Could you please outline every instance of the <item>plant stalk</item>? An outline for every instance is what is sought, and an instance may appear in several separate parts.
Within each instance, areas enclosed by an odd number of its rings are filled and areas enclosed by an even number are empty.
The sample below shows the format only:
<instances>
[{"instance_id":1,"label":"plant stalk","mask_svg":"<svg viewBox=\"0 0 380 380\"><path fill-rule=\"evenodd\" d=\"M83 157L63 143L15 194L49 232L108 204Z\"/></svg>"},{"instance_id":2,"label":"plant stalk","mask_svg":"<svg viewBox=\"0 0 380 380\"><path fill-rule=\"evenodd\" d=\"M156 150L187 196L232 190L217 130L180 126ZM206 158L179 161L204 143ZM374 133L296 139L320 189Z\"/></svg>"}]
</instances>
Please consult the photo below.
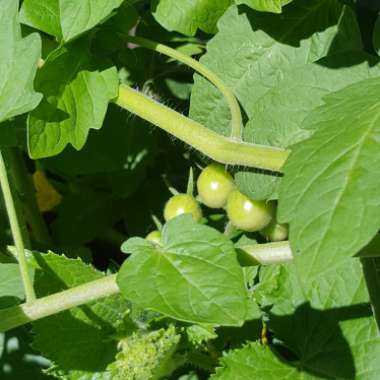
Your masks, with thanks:
<instances>
[{"instance_id":1,"label":"plant stalk","mask_svg":"<svg viewBox=\"0 0 380 380\"><path fill-rule=\"evenodd\" d=\"M4 198L4 202L7 210L10 225L14 242L16 248L20 271L25 293L27 303L36 299L32 281L28 269L27 261L25 255L24 243L23 240L20 226L18 220L15 206L11 191L4 160L2 152L0 150L0 182Z\"/></svg>"},{"instance_id":2,"label":"plant stalk","mask_svg":"<svg viewBox=\"0 0 380 380\"><path fill-rule=\"evenodd\" d=\"M119 95L115 102L121 107L135 114L166 131L199 151L214 160L223 164L238 165L263 169L277 172L281 172L281 169L291 151L269 146L240 142L220 135L185 116L151 99L128 86L124 85L120 85L119 90Z\"/></svg>"},{"instance_id":3,"label":"plant stalk","mask_svg":"<svg viewBox=\"0 0 380 380\"><path fill-rule=\"evenodd\" d=\"M287 262L293 260L293 256L289 241L283 241L279 242L275 242L262 244L257 244L244 246L240 246L237 248L238 256L239 260L243 266L266 265L278 264Z\"/></svg>"},{"instance_id":4,"label":"plant stalk","mask_svg":"<svg viewBox=\"0 0 380 380\"><path fill-rule=\"evenodd\" d=\"M116 275L110 275L97 280L86 283L81 285L55 294L40 298L30 303L27 303L0 310L0 332L4 332L27 323L38 320L43 318L84 304L119 293L119 289L116 282Z\"/></svg>"},{"instance_id":5,"label":"plant stalk","mask_svg":"<svg viewBox=\"0 0 380 380\"><path fill-rule=\"evenodd\" d=\"M19 198L21 202L26 219L30 226L34 239L38 242L47 246L51 246L52 242L48 229L43 219L37 203L34 186L32 181L31 176L26 167L24 159L21 153L18 149L14 148L7 153L7 158L11 168L12 168L11 173L14 184Z\"/></svg>"},{"instance_id":6,"label":"plant stalk","mask_svg":"<svg viewBox=\"0 0 380 380\"><path fill-rule=\"evenodd\" d=\"M0 332L4 332L14 328L40 319L99 299L119 293L120 290L116 282L117 274L104 277L98 280L92 281L64 291L44 297L38 299L30 303L23 304L0 310ZM239 255L246 251L246 262L242 265L276 264L291 260L292 256L288 242L282 242L278 243L272 243L239 248Z\"/></svg>"},{"instance_id":7,"label":"plant stalk","mask_svg":"<svg viewBox=\"0 0 380 380\"><path fill-rule=\"evenodd\" d=\"M206 78L213 84L214 84L223 95L229 107L231 115L231 132L230 137L240 142L242 138L242 127L243 125L240 107L234 94L226 85L223 80L216 75L213 71L191 57L167 46L141 37L127 36L127 41L163 54L183 63L192 68Z\"/></svg>"},{"instance_id":8,"label":"plant stalk","mask_svg":"<svg viewBox=\"0 0 380 380\"><path fill-rule=\"evenodd\" d=\"M30 236L26 219L23 205L21 200L18 194L17 187L15 181L14 175L11 175L15 172L12 166L12 161L9 153L10 149L5 149L1 152L3 153L3 158L6 164L7 170L9 174L9 179L11 191L14 196L13 198L15 206L17 217L20 227L21 233L25 248L31 249L31 245Z\"/></svg>"}]
</instances>

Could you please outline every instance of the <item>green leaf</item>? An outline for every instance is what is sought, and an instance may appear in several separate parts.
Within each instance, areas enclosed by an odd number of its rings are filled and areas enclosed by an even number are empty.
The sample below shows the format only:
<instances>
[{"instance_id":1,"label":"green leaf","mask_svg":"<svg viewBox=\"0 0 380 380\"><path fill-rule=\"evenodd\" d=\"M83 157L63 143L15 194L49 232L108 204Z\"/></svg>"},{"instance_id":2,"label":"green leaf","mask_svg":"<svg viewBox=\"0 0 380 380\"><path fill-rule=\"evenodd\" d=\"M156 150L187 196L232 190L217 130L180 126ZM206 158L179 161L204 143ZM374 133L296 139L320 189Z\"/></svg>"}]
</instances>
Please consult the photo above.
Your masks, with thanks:
<instances>
[{"instance_id":1,"label":"green leaf","mask_svg":"<svg viewBox=\"0 0 380 380\"><path fill-rule=\"evenodd\" d=\"M89 378L95 374L99 379L109 363L113 361L117 350L117 341L112 339L118 325L128 311L126 302L122 300L120 296L112 296L107 298L48 317L33 324L35 334L34 347L40 350L42 354L54 362L62 372L70 372L70 379L77 378ZM44 255L35 253L34 258L39 266L35 278L35 286L37 295L41 297L103 277L102 273L85 264L79 260L74 260L51 253Z\"/></svg>"},{"instance_id":2,"label":"green leaf","mask_svg":"<svg viewBox=\"0 0 380 380\"><path fill-rule=\"evenodd\" d=\"M378 211L380 204L379 192L380 180L377 174L377 167L380 162L380 110L378 99L380 92L380 79L371 79L359 82L327 97L325 105L318 108L305 120L304 127L317 130L311 138L293 147L292 152L284 168L285 175L280 190L279 217L280 222L290 222L290 242L295 255L307 255L311 261L322 257L321 267L310 266L309 276L314 276L317 272L334 264L339 257L354 255L372 239L380 227L380 215Z\"/></svg>"},{"instance_id":3,"label":"green leaf","mask_svg":"<svg viewBox=\"0 0 380 380\"><path fill-rule=\"evenodd\" d=\"M24 298L24 291L22 282L20 274L20 270L18 264L6 263L0 263L0 280L1 278L0 287L0 307L4 307L2 306L9 301L5 298L16 298L20 300Z\"/></svg>"},{"instance_id":4,"label":"green leaf","mask_svg":"<svg viewBox=\"0 0 380 380\"><path fill-rule=\"evenodd\" d=\"M118 276L118 283L125 297L133 303L142 308L151 309L176 319L196 323L207 323L223 325L241 325L246 317L248 297L242 270L238 264L232 242L228 240L219 232L209 227L195 224L190 216L186 215L174 219L166 224L162 232L162 246L158 246L139 238L133 238L127 241L122 247L123 252L133 253L131 257L123 264Z\"/></svg>"},{"instance_id":5,"label":"green leaf","mask_svg":"<svg viewBox=\"0 0 380 380\"><path fill-rule=\"evenodd\" d=\"M293 1L294 0L235 0L237 4L245 4L256 10L277 13L281 13L282 9L283 6Z\"/></svg>"},{"instance_id":6,"label":"green leaf","mask_svg":"<svg viewBox=\"0 0 380 380\"><path fill-rule=\"evenodd\" d=\"M54 36L58 39L62 39L62 32L60 22L60 9L59 0L24 0L20 12L20 22L29 26L33 27L46 33Z\"/></svg>"},{"instance_id":7,"label":"green leaf","mask_svg":"<svg viewBox=\"0 0 380 380\"><path fill-rule=\"evenodd\" d=\"M0 56L2 57L0 63L0 122L15 116L29 111L36 107L41 100L41 94L36 93L33 88L33 82L37 67L37 63L41 53L41 41L39 35L34 33L25 38L21 38L21 31L18 21L18 0L3 0L0 9Z\"/></svg>"},{"instance_id":8,"label":"green leaf","mask_svg":"<svg viewBox=\"0 0 380 380\"><path fill-rule=\"evenodd\" d=\"M187 35L194 36L198 28L208 33L216 33L216 23L229 6L233 3L233 0L208 0L199 2L195 2L191 0L182 0L180 6L176 0L153 0L152 5L152 13L156 20L164 27L170 31L177 31Z\"/></svg>"},{"instance_id":9,"label":"green leaf","mask_svg":"<svg viewBox=\"0 0 380 380\"><path fill-rule=\"evenodd\" d=\"M218 25L219 33L207 44L207 53L202 57L201 62L210 68L223 79L237 97L244 111L250 119L253 115L253 105L270 91L284 76L288 70L293 70L323 57L337 42L338 22L343 23L345 8L337 1L329 1L319 0L312 2L308 0L300 0L287 7L281 15L256 12L244 7L231 6L219 21ZM223 97L214 86L203 78L196 75L191 100L190 116L209 128L228 136L230 127L230 114ZM356 38L349 42L356 47Z\"/></svg>"},{"instance_id":10,"label":"green leaf","mask_svg":"<svg viewBox=\"0 0 380 380\"><path fill-rule=\"evenodd\" d=\"M43 31L67 42L77 37L81 34L89 30L106 19L115 8L119 7L123 0L86 0L82 1L64 0L25 0L21 10L21 19L23 23Z\"/></svg>"},{"instance_id":11,"label":"green leaf","mask_svg":"<svg viewBox=\"0 0 380 380\"><path fill-rule=\"evenodd\" d=\"M263 380L289 379L300 380L319 379L319 378L300 371L297 368L290 366L283 362L274 355L268 346L264 346L258 343L250 343L240 349L234 350L225 355L221 360L221 367L216 370L216 374L212 375L210 380L249 380L257 378Z\"/></svg>"},{"instance_id":12,"label":"green leaf","mask_svg":"<svg viewBox=\"0 0 380 380\"><path fill-rule=\"evenodd\" d=\"M282 80L254 104L251 118L244 129L244 140L255 143L286 148L308 137L310 133L301 127L303 121L311 111L323 104L323 97L330 93L337 91L351 84L369 78L380 76L380 67L368 54L357 52L346 53L333 55L323 59L286 72ZM256 199L271 199L276 198L280 181L280 176L274 174L256 171L241 171L236 174L235 179L240 191Z\"/></svg>"},{"instance_id":13,"label":"green leaf","mask_svg":"<svg viewBox=\"0 0 380 380\"><path fill-rule=\"evenodd\" d=\"M303 257L291 264L276 268L266 268L261 275L262 288L257 289L258 294L264 306L273 305L267 315L268 326L274 335L279 340L298 357L298 367L307 371L316 374L323 378L348 378L362 379L377 378L380 373L380 366L376 358L380 353L380 339L377 330L377 326L368 303L368 296L359 260L348 258L337 260L334 266L321 271L319 276L310 280L308 269L310 262L307 257ZM316 259L313 264L321 269L322 259ZM369 367L371 371L371 375L366 374Z\"/></svg>"},{"instance_id":14,"label":"green leaf","mask_svg":"<svg viewBox=\"0 0 380 380\"><path fill-rule=\"evenodd\" d=\"M217 33L217 23L219 19L230 6L234 4L245 4L254 9L260 11L272 12L277 13L281 13L282 7L293 0L208 0L194 3L192 0L182 0L180 5L174 0L153 0L151 8L153 16L163 27L170 31L176 31L193 37L199 29L207 33Z\"/></svg>"},{"instance_id":15,"label":"green leaf","mask_svg":"<svg viewBox=\"0 0 380 380\"><path fill-rule=\"evenodd\" d=\"M30 156L34 158L41 158L55 155L61 152L70 143L75 149L79 150L84 146L90 129L100 129L107 109L108 102L117 96L118 90L118 81L116 69L112 67L102 71L88 71L87 68L91 68L91 58L86 41L81 41L68 47L64 46L52 53L38 74L36 80L36 88L44 93L45 99L36 110L29 115L28 122L28 145Z\"/></svg>"},{"instance_id":16,"label":"green leaf","mask_svg":"<svg viewBox=\"0 0 380 380\"><path fill-rule=\"evenodd\" d=\"M67 42L82 33L92 28L100 22L102 22L115 8L119 7L123 0L87 0L79 2L70 0L60 0L60 16L63 39Z\"/></svg>"}]
</instances>

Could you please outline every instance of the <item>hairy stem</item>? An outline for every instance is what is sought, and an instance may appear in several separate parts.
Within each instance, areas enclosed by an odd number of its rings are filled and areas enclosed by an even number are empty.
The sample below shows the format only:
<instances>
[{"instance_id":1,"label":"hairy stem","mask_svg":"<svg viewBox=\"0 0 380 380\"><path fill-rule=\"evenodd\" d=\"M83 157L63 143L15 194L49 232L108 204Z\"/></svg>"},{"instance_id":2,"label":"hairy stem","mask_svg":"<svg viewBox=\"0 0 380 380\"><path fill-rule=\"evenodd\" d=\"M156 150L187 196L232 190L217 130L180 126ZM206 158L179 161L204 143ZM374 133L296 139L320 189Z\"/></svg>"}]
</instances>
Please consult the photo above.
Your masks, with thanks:
<instances>
[{"instance_id":1,"label":"hairy stem","mask_svg":"<svg viewBox=\"0 0 380 380\"><path fill-rule=\"evenodd\" d=\"M167 107L149 98L128 86L122 84L119 88L119 95L115 102L122 107L166 131L199 151L214 160L221 163L232 165L239 165L264 169L279 172L286 160L290 152L286 150L268 146L239 142L229 138L224 137L208 129L202 125Z\"/></svg>"},{"instance_id":2,"label":"hairy stem","mask_svg":"<svg viewBox=\"0 0 380 380\"><path fill-rule=\"evenodd\" d=\"M48 246L52 244L51 238L46 225L43 219L40 211L38 207L34 188L31 177L26 167L24 159L21 152L17 149L13 147L7 154L8 161L10 165L12 178L15 185L18 197L21 201L25 217L30 226L34 239L38 242Z\"/></svg>"},{"instance_id":3,"label":"hairy stem","mask_svg":"<svg viewBox=\"0 0 380 380\"><path fill-rule=\"evenodd\" d=\"M25 324L87 303L106 297L119 293L119 289L116 282L116 275L110 275L94 281L86 283L81 285L55 294L40 298L32 302L0 310L0 332L4 332L14 328Z\"/></svg>"},{"instance_id":4,"label":"hairy stem","mask_svg":"<svg viewBox=\"0 0 380 380\"><path fill-rule=\"evenodd\" d=\"M222 79L217 76L214 72L199 62L189 56L167 46L144 38L128 36L127 41L155 51L170 57L187 65L202 75L215 85L223 95L229 107L231 115L231 138L241 141L242 131L242 119L240 107L235 96L229 88L225 84Z\"/></svg>"},{"instance_id":5,"label":"hairy stem","mask_svg":"<svg viewBox=\"0 0 380 380\"><path fill-rule=\"evenodd\" d=\"M17 257L19 264L21 276L25 292L27 302L32 302L35 298L35 294L32 281L28 271L28 267L25 255L24 244L20 227L18 220L15 206L11 191L4 160L2 152L0 150L0 182L4 198L4 202L7 210L10 225L17 253Z\"/></svg>"}]
</instances>

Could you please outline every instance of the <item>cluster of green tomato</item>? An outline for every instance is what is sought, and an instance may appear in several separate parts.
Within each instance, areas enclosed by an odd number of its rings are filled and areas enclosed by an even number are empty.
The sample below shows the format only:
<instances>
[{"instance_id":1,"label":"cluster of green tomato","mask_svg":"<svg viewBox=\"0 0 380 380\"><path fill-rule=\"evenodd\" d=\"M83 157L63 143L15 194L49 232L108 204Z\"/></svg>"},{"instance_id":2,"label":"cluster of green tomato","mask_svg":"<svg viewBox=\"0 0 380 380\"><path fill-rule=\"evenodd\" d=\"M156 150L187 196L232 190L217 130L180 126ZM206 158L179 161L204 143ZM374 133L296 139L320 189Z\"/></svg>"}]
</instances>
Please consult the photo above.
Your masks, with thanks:
<instances>
[{"instance_id":1,"label":"cluster of green tomato","mask_svg":"<svg viewBox=\"0 0 380 380\"><path fill-rule=\"evenodd\" d=\"M286 240L288 233L288 229L286 225L276 223L274 216L275 214L275 207L273 202L260 201L251 199L243 194L237 189L232 176L221 165L211 164L204 168L198 178L197 183L198 196L197 199L191 194L183 193L173 195L167 202L164 209L164 219L167 221L181 214L191 214L195 222L199 222L203 216L201 207L199 201L206 206L213 209L223 208L225 209L229 220L233 226L243 231L250 232L254 232L259 231L268 241L277 241ZM160 239L160 232L156 230L148 234L146 239L159 243Z\"/></svg>"}]
</instances>

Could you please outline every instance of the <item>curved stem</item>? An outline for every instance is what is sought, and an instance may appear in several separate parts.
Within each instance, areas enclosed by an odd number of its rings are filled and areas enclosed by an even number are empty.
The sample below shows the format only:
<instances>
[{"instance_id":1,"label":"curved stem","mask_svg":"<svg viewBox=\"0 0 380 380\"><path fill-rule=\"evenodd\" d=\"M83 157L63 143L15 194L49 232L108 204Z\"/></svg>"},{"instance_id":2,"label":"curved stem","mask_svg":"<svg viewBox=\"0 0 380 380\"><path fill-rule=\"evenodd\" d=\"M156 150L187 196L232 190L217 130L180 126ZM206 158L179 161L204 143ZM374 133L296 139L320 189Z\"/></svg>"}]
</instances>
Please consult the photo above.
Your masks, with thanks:
<instances>
[{"instance_id":1,"label":"curved stem","mask_svg":"<svg viewBox=\"0 0 380 380\"><path fill-rule=\"evenodd\" d=\"M183 115L149 98L128 86L124 85L120 85L119 90L119 96L115 101L118 105L139 116L164 130L198 150L207 156L218 162L231 165L239 165L264 169L279 172L286 160L290 152L286 150L268 146L239 142L229 138L224 137Z\"/></svg>"},{"instance_id":2,"label":"curved stem","mask_svg":"<svg viewBox=\"0 0 380 380\"><path fill-rule=\"evenodd\" d=\"M242 119L240 107L235 96L232 92L218 76L211 70L199 62L189 56L167 46L144 38L129 36L126 39L127 41L155 51L163 54L181 62L192 68L206 78L217 87L224 97L229 107L231 115L231 133L230 137L239 141L241 141L242 131Z\"/></svg>"},{"instance_id":3,"label":"curved stem","mask_svg":"<svg viewBox=\"0 0 380 380\"><path fill-rule=\"evenodd\" d=\"M32 281L29 274L28 267L25 255L24 243L23 242L22 235L16 212L15 205L13 199L7 174L5 163L3 157L1 150L0 152L0 182L3 193L5 205L7 210L8 216L13 237L17 252L17 256L19 264L21 276L23 283L27 302L32 302L35 298L35 294Z\"/></svg>"},{"instance_id":4,"label":"curved stem","mask_svg":"<svg viewBox=\"0 0 380 380\"><path fill-rule=\"evenodd\" d=\"M116 294L120 292L116 282L116 275L110 275L97 280L86 283L76 287L61 292L37 299L33 302L20 305L0 310L0 332L4 332L14 328L69 309L75 307L106 297Z\"/></svg>"}]
</instances>

